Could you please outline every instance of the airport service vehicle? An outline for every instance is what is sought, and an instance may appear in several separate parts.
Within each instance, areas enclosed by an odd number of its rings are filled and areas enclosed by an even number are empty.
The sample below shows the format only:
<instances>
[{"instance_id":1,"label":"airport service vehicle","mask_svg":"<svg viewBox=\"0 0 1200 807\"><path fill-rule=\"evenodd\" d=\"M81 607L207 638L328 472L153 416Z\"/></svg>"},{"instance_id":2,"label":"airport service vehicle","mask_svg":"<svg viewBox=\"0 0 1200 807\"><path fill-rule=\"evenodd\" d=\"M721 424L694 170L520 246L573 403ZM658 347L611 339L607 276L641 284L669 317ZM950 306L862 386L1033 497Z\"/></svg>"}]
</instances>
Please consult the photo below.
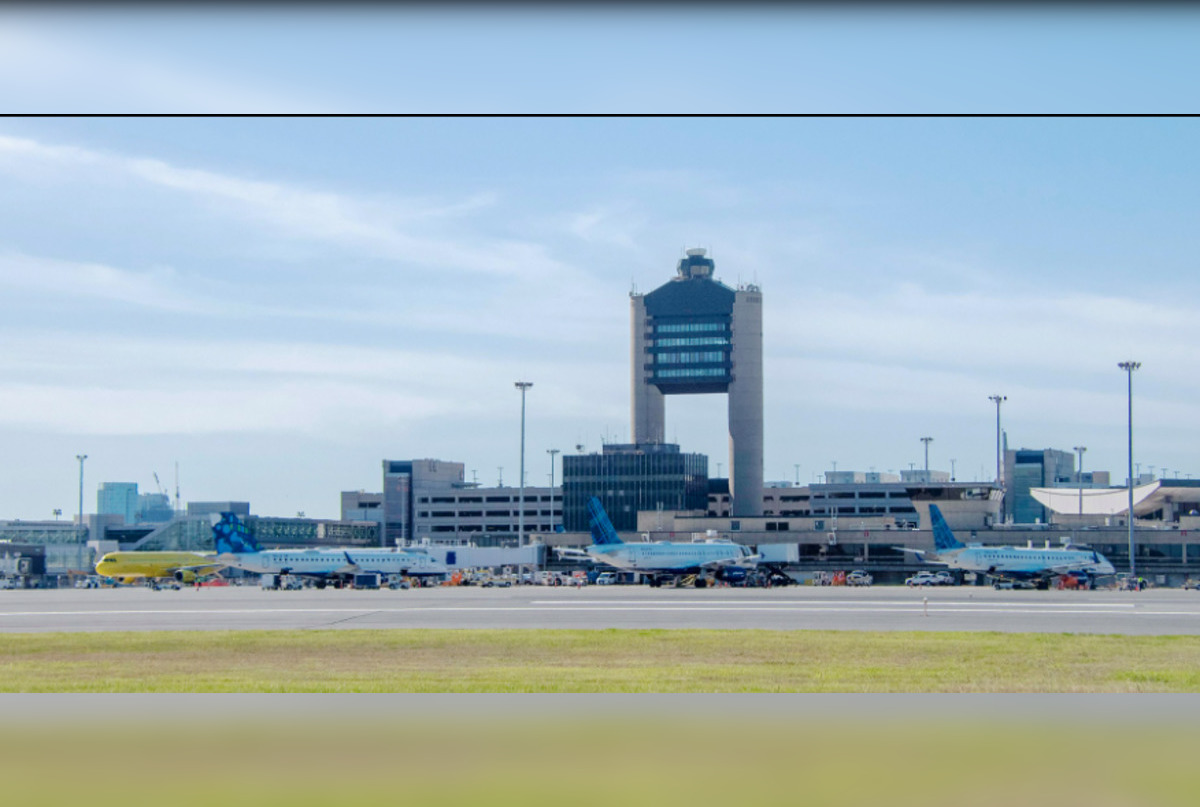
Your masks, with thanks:
<instances>
[{"instance_id":1,"label":"airport service vehicle","mask_svg":"<svg viewBox=\"0 0 1200 807\"><path fill-rule=\"evenodd\" d=\"M614 585L617 581L617 574L613 572L603 572L596 577L595 584L598 585Z\"/></svg>"},{"instance_id":2,"label":"airport service vehicle","mask_svg":"<svg viewBox=\"0 0 1200 807\"><path fill-rule=\"evenodd\" d=\"M601 562L621 570L637 572L645 576L651 586L660 586L665 582L676 584L684 577L695 576L694 587L701 588L723 578L725 570L755 568L759 559L748 547L731 541L707 540L703 542L661 542L627 543L621 540L597 496L588 500L592 545L583 550L571 548L555 549L559 557Z\"/></svg>"},{"instance_id":3,"label":"airport service vehicle","mask_svg":"<svg viewBox=\"0 0 1200 807\"><path fill-rule=\"evenodd\" d=\"M998 590L1008 590L1025 589L1030 590L1036 587L1034 583L1028 580L1012 579L998 579L993 583L993 587Z\"/></svg>"},{"instance_id":4,"label":"airport service vehicle","mask_svg":"<svg viewBox=\"0 0 1200 807\"><path fill-rule=\"evenodd\" d=\"M942 579L932 572L918 572L918 573L906 579L905 584L910 587L919 586L934 586L943 584Z\"/></svg>"},{"instance_id":5,"label":"airport service vehicle","mask_svg":"<svg viewBox=\"0 0 1200 807\"><path fill-rule=\"evenodd\" d=\"M192 583L199 579L217 573L225 564L216 561L211 553L172 551L119 551L105 554L95 566L96 573L101 576L114 579L127 584L144 580L171 579L180 583Z\"/></svg>"},{"instance_id":6,"label":"airport service vehicle","mask_svg":"<svg viewBox=\"0 0 1200 807\"><path fill-rule=\"evenodd\" d=\"M846 579L846 585L851 586L871 586L873 583L873 576L866 572L858 569L847 574Z\"/></svg>"},{"instance_id":7,"label":"airport service vehicle","mask_svg":"<svg viewBox=\"0 0 1200 807\"><path fill-rule=\"evenodd\" d=\"M1048 588L1053 577L1072 572L1085 572L1093 576L1114 574L1114 566L1095 550L1066 546L1059 548L965 545L956 539L936 504L929 506L936 551L912 549L907 547L893 547L898 550L915 555L922 560L952 567L968 572L982 573L997 578L1032 581L1037 588Z\"/></svg>"},{"instance_id":8,"label":"airport service vehicle","mask_svg":"<svg viewBox=\"0 0 1200 807\"><path fill-rule=\"evenodd\" d=\"M330 582L341 585L353 582L355 575L374 574L390 577L394 575L436 577L444 577L448 571L446 565L422 550L402 549L320 548L263 550L249 533L245 525L235 514L226 512L213 527L217 561L223 565L265 575L289 575L314 579L317 588L323 588Z\"/></svg>"}]
</instances>

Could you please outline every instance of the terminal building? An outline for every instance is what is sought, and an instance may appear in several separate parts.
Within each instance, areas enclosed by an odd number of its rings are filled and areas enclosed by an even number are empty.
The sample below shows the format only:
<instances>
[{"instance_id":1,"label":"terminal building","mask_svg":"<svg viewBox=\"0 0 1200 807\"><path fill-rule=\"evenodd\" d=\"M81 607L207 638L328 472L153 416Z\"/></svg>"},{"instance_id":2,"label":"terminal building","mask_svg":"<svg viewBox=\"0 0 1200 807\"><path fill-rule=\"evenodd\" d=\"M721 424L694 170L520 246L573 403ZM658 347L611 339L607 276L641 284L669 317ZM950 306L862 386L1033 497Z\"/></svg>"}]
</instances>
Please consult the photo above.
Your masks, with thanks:
<instances>
[{"instance_id":1,"label":"terminal building","mask_svg":"<svg viewBox=\"0 0 1200 807\"><path fill-rule=\"evenodd\" d=\"M522 524L522 493L520 488L503 486L483 487L475 482L465 482L465 464L432 459L415 460L383 460L382 520L386 546L426 541L467 539L479 546L514 546L521 543L519 537ZM559 487L525 486L523 494L523 524L526 534L552 532L562 528L562 491Z\"/></svg>"}]
</instances>

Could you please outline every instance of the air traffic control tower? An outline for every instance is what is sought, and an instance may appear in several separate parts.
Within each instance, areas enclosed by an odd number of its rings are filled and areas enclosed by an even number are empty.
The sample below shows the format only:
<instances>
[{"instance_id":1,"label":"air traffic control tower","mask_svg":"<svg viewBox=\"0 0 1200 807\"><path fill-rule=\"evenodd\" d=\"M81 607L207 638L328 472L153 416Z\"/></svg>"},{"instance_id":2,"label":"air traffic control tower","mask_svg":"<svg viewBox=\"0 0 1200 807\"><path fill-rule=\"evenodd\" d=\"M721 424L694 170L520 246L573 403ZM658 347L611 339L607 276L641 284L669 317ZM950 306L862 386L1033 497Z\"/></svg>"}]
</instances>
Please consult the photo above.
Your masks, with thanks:
<instances>
[{"instance_id":1,"label":"air traffic control tower","mask_svg":"<svg viewBox=\"0 0 1200 807\"><path fill-rule=\"evenodd\" d=\"M728 394L729 472L733 516L755 516L763 513L763 428L762 295L757 285L740 286L736 291L713 279L714 262L703 249L689 249L678 265L678 277L648 294L631 293L632 432L636 443L665 443L665 395L720 393Z\"/></svg>"}]
</instances>

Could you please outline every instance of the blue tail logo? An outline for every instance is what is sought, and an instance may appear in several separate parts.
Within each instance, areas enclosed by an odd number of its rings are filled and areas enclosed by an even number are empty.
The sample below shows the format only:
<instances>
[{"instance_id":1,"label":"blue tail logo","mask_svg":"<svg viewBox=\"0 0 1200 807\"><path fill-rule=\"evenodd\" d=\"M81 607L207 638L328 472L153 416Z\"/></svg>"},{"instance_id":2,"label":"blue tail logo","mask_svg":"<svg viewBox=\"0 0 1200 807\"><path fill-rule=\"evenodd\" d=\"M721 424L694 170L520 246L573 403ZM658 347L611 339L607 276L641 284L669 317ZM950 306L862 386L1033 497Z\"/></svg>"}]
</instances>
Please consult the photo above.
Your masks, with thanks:
<instances>
[{"instance_id":1,"label":"blue tail logo","mask_svg":"<svg viewBox=\"0 0 1200 807\"><path fill-rule=\"evenodd\" d=\"M965 545L956 539L936 504L930 504L930 513L935 546L937 551L946 551L965 548Z\"/></svg>"},{"instance_id":2,"label":"blue tail logo","mask_svg":"<svg viewBox=\"0 0 1200 807\"><path fill-rule=\"evenodd\" d=\"M212 526L215 548L219 554L232 553L255 553L261 551L261 548L250 534L244 522L240 520L236 514L229 512L223 512L219 521Z\"/></svg>"},{"instance_id":3,"label":"blue tail logo","mask_svg":"<svg viewBox=\"0 0 1200 807\"><path fill-rule=\"evenodd\" d=\"M593 544L598 545L616 545L624 543L619 537L599 499L593 496L588 501L587 505L590 517L589 521Z\"/></svg>"}]
</instances>

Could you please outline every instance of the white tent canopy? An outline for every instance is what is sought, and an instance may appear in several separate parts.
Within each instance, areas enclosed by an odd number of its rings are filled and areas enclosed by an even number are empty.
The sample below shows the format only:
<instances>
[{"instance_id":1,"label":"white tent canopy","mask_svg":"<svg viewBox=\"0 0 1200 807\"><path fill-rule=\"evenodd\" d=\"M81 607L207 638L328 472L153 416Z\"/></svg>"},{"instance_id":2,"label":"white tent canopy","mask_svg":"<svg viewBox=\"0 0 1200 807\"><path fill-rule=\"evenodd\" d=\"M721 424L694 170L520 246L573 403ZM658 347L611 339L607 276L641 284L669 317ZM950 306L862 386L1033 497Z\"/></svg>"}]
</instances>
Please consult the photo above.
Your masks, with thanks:
<instances>
[{"instance_id":1,"label":"white tent canopy","mask_svg":"<svg viewBox=\"0 0 1200 807\"><path fill-rule=\"evenodd\" d=\"M1066 515L1079 514L1082 500L1082 515L1113 515L1124 514L1128 511L1129 492L1127 488L1057 488L1032 488L1030 492L1033 498L1057 514ZM1145 512L1154 508L1138 507L1154 496L1162 488L1158 480L1148 484L1133 488L1133 498L1135 514L1140 511Z\"/></svg>"}]
</instances>

